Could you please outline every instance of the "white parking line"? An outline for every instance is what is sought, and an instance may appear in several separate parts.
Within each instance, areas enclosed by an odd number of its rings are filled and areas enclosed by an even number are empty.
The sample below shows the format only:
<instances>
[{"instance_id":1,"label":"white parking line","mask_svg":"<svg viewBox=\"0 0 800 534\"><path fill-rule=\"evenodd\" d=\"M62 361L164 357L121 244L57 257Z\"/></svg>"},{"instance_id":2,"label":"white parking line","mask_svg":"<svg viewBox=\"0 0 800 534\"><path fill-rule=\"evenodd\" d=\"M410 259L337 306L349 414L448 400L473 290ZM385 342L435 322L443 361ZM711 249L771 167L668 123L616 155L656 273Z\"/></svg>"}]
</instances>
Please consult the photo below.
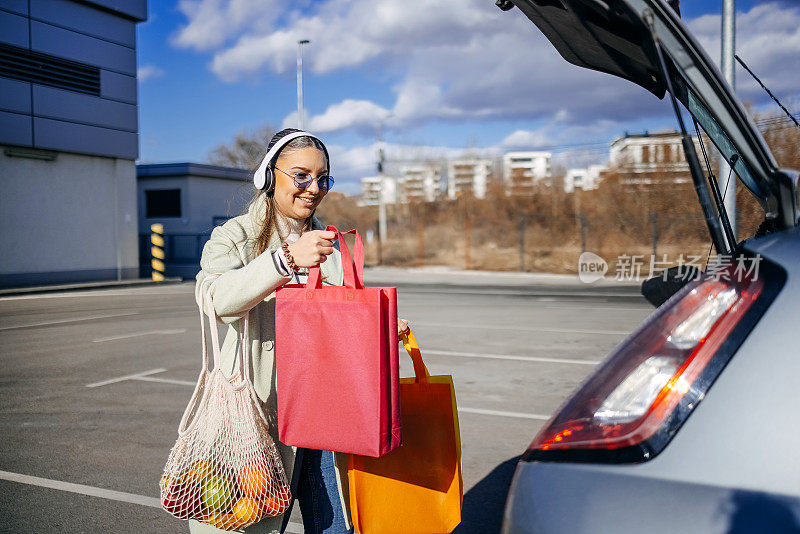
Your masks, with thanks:
<instances>
[{"instance_id":1,"label":"white parking line","mask_svg":"<svg viewBox=\"0 0 800 534\"><path fill-rule=\"evenodd\" d=\"M548 327L525 327L481 325L469 325L453 323L443 323L423 322L421 323L415 323L414 326L445 328L466 328L474 330L488 329L501 330L511 330L520 331L541 332L564 333L603 335L627 335L631 331L601 330L571 329Z\"/></svg>"},{"instance_id":2,"label":"white parking line","mask_svg":"<svg viewBox=\"0 0 800 534\"><path fill-rule=\"evenodd\" d=\"M18 483L53 489L83 495L155 508L162 508L159 498L150 497L107 489L26 475L5 471L0 471L0 479ZM290 522L285 532L300 534L304 532L302 524Z\"/></svg>"},{"instance_id":3,"label":"white parking line","mask_svg":"<svg viewBox=\"0 0 800 534\"><path fill-rule=\"evenodd\" d=\"M447 351L431 350L424 350L425 354L464 357L493 359L512 360L548 363L576 364L585 365L596 365L601 362L597 361L572 359L564 359L540 357L507 355L475 353Z\"/></svg>"},{"instance_id":4,"label":"white parking line","mask_svg":"<svg viewBox=\"0 0 800 534\"><path fill-rule=\"evenodd\" d=\"M154 369L145 372L118 377L107 380L86 385L92 388L120 382L130 380L164 383L186 386L195 386L196 382L154 377L148 375L164 372L167 369ZM547 420L550 416L544 415L505 411L490 410L458 406L458 411L461 412L488 415L493 415L516 418L520 418L540 420Z\"/></svg>"},{"instance_id":5,"label":"white parking line","mask_svg":"<svg viewBox=\"0 0 800 534\"><path fill-rule=\"evenodd\" d=\"M178 385L191 386L195 386L196 382L171 379L154 377L146 376L137 376L130 379L133 380L152 382L172 384Z\"/></svg>"},{"instance_id":6,"label":"white parking line","mask_svg":"<svg viewBox=\"0 0 800 534\"><path fill-rule=\"evenodd\" d=\"M109 314L89 316L51 321L47 321L22 325L6 326L0 327L0 331L7 330L44 326L56 324L80 322L85 321L108 318L127 316L138 314L140 312L122 312L124 313Z\"/></svg>"},{"instance_id":7,"label":"white parking line","mask_svg":"<svg viewBox=\"0 0 800 534\"><path fill-rule=\"evenodd\" d=\"M102 498L110 500L125 502L145 506L157 508L161 508L161 504L159 499L118 491L84 485L26 475L4 471L0 471L0 479L31 485Z\"/></svg>"},{"instance_id":8,"label":"white parking line","mask_svg":"<svg viewBox=\"0 0 800 534\"><path fill-rule=\"evenodd\" d=\"M0 301L45 299L64 298L102 297L153 295L178 294L185 293L190 294L192 290L188 290L181 285L169 284L155 291L147 290L144 288L110 289L99 288L88 290L59 291L26 295L18 295L0 296Z\"/></svg>"},{"instance_id":9,"label":"white parking line","mask_svg":"<svg viewBox=\"0 0 800 534\"><path fill-rule=\"evenodd\" d=\"M167 370L163 368L159 368L134 374L127 375L106 380L89 384L84 387L93 388L124 381L138 379L144 377L148 375L160 373Z\"/></svg>"},{"instance_id":10,"label":"white parking line","mask_svg":"<svg viewBox=\"0 0 800 534\"><path fill-rule=\"evenodd\" d=\"M507 417L520 418L539 420L549 420L551 416L547 415L533 414L518 412L501 411L484 409L472 408L463 407L459 406L457 411L461 412L488 415L494 415Z\"/></svg>"},{"instance_id":11,"label":"white parking line","mask_svg":"<svg viewBox=\"0 0 800 534\"><path fill-rule=\"evenodd\" d=\"M126 339L134 337L150 335L155 334L165 334L163 335L184 333L188 330L184 329L174 329L170 330L153 330L122 335L99 338L93 340L94 343Z\"/></svg>"}]
</instances>

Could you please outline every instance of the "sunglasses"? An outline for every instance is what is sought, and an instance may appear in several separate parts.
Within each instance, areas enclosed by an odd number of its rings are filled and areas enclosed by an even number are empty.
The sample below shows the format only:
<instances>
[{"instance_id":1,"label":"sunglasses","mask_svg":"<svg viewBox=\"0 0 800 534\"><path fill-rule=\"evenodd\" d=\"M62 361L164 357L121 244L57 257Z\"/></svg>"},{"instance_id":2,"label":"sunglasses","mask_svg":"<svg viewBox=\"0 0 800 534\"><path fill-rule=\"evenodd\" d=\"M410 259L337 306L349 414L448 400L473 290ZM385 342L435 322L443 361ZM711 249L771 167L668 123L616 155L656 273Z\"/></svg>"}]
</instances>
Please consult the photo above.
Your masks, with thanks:
<instances>
[{"instance_id":1,"label":"sunglasses","mask_svg":"<svg viewBox=\"0 0 800 534\"><path fill-rule=\"evenodd\" d=\"M311 174L305 172L289 173L274 166L274 168L292 178L296 187L300 189L306 189L311 183L313 179ZM318 186L321 191L329 191L334 184L334 179L329 175L325 175L317 177L317 182Z\"/></svg>"}]
</instances>

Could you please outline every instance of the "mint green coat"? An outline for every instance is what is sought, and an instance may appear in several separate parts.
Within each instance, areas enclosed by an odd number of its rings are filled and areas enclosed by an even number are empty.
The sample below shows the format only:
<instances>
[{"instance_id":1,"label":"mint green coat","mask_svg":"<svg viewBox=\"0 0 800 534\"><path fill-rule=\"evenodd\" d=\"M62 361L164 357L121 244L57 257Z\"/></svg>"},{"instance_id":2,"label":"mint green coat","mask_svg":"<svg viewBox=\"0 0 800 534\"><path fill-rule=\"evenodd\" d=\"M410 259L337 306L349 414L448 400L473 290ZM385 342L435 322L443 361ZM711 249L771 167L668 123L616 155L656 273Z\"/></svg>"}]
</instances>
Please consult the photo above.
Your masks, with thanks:
<instances>
[{"instance_id":1,"label":"mint green coat","mask_svg":"<svg viewBox=\"0 0 800 534\"><path fill-rule=\"evenodd\" d=\"M250 311L249 317L253 383L270 426L270 433L281 455L287 478L292 481L292 493L297 488L293 475L295 463L296 447L283 445L278 439L275 361L275 290L293 279L281 274L276 268L271 254L282 245L276 231L273 231L267 250L258 256L254 255L252 243L256 238L265 215L266 205L265 198L262 194L245 214L233 218L213 230L210 239L204 246L200 263L201 270L196 276L195 297L199 305L201 295L210 284L213 305L219 322L229 325L221 350L223 373L229 376L234 372L241 316ZM344 285L338 242L333 251L321 265L323 285ZM340 499L346 521L350 528L349 498L347 482L347 454L334 453L340 492ZM280 533L284 517L278 516L266 519L244 530L248 533ZM192 520L189 525L191 533L206 533L225 532L214 527ZM312 221L312 229L325 229L315 217ZM219 277L206 280L208 275L222 273Z\"/></svg>"}]
</instances>

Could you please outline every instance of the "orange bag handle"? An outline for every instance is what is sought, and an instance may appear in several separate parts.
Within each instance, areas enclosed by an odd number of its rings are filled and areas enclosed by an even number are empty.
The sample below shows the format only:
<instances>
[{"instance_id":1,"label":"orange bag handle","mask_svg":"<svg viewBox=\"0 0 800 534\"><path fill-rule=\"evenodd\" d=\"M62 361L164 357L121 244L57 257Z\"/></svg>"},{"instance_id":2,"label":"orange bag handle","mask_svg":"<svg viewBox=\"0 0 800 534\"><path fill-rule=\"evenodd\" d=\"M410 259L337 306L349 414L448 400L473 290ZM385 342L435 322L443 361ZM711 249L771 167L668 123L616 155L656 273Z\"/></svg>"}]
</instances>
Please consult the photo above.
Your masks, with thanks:
<instances>
[{"instance_id":1,"label":"orange bag handle","mask_svg":"<svg viewBox=\"0 0 800 534\"><path fill-rule=\"evenodd\" d=\"M427 379L430 375L422 359L421 352L412 331L408 329L400 335L404 345L404 346L412 360L415 372L415 383L427 382Z\"/></svg>"}]
</instances>

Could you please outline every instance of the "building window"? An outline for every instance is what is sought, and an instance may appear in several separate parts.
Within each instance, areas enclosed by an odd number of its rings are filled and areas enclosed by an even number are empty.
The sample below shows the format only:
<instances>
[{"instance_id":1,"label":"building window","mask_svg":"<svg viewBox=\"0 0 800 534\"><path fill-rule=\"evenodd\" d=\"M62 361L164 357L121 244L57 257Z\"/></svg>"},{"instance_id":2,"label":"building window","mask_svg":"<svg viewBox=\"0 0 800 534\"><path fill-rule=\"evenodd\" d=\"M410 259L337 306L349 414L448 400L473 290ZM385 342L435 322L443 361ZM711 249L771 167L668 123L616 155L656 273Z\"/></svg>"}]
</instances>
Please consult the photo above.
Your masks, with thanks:
<instances>
[{"instance_id":1,"label":"building window","mask_svg":"<svg viewBox=\"0 0 800 534\"><path fill-rule=\"evenodd\" d=\"M146 200L146 218L177 217L181 217L181 189L171 189L169 190L145 190Z\"/></svg>"}]
</instances>

